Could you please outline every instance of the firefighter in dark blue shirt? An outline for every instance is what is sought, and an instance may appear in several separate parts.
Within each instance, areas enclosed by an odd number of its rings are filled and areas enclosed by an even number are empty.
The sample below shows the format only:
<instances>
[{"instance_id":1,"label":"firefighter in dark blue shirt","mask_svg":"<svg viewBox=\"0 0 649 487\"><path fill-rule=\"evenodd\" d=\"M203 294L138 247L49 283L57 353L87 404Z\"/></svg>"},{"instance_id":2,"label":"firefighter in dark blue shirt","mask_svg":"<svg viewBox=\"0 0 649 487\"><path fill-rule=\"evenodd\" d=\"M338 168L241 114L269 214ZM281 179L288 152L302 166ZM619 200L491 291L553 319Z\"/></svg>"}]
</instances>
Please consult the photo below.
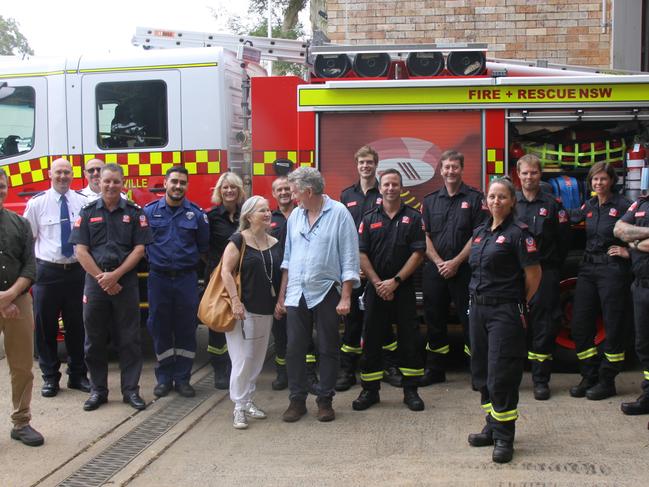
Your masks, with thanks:
<instances>
[{"instance_id":1,"label":"firefighter in dark blue shirt","mask_svg":"<svg viewBox=\"0 0 649 487\"><path fill-rule=\"evenodd\" d=\"M480 392L482 408L487 413L485 426L481 433L470 434L468 438L469 444L476 447L494 445L492 458L495 463L506 463L512 459L519 390L526 354L525 305L531 301L539 286L542 272L539 264L537 244L526 225L514 218L514 208L516 204L515 188L508 178L500 178L491 182L487 197L487 204L492 218L475 230L472 237L469 264L471 268L469 319L470 324L472 385L474 389Z\"/></svg>"},{"instance_id":2,"label":"firefighter in dark blue shirt","mask_svg":"<svg viewBox=\"0 0 649 487\"><path fill-rule=\"evenodd\" d=\"M380 175L380 187L383 198L382 204L364 215L359 228L359 244L361 268L368 279L364 296L366 306L363 329L363 351L361 361L361 381L363 389L357 399L352 404L353 410L363 410L379 402L380 382L384 373L382 363L382 347L386 331L393 323L397 324L399 370L403 376L404 402L412 412L424 410L424 403L417 393L417 386L423 373L423 359L417 348L418 340L418 325L415 290L412 275L424 259L425 240L420 213L401 202L402 182L401 174L395 169L388 169Z\"/></svg>"},{"instance_id":3,"label":"firefighter in dark blue shirt","mask_svg":"<svg viewBox=\"0 0 649 487\"><path fill-rule=\"evenodd\" d=\"M626 244L614 236L613 230L617 222L632 204L628 199L612 190L618 180L615 170L610 164L599 162L592 166L587 177L587 182L596 195L584 203L581 208L570 211L571 221L576 222L585 221L586 231L586 246L579 272L575 291L571 329L579 362L582 381L570 389L570 396L579 398L585 396L591 400L603 400L616 394L615 378L620 371L625 357L624 337L626 312L630 306L629 293L631 278L629 256ZM595 341L598 304L601 306L606 335L606 340L600 345L604 356L601 361Z\"/></svg>"},{"instance_id":4,"label":"firefighter in dark blue shirt","mask_svg":"<svg viewBox=\"0 0 649 487\"><path fill-rule=\"evenodd\" d=\"M182 396L191 397L196 394L189 382L196 349L196 335L198 299L198 283L197 268L202 256L207 254L209 243L209 226L206 214L185 197L188 185L188 170L181 166L173 166L166 171L164 183L165 197L150 203L144 208L153 236L153 241L146 248L149 265L148 291L149 313L147 326L152 337L157 361L155 372L157 383L153 392L158 397L166 396L173 387Z\"/></svg>"},{"instance_id":5,"label":"firefighter in dark blue shirt","mask_svg":"<svg viewBox=\"0 0 649 487\"><path fill-rule=\"evenodd\" d=\"M569 247L570 235L570 225L568 213L553 195L543 191L540 185L542 170L539 158L532 154L528 154L517 160L517 171L523 190L517 193L516 213L519 220L528 225L528 229L537 242L540 262L542 267L542 280L538 291L530 304L528 339L528 358L531 362L534 398L538 400L547 400L550 396L549 384L556 337L561 320L560 289L560 270Z\"/></svg>"}]
</instances>

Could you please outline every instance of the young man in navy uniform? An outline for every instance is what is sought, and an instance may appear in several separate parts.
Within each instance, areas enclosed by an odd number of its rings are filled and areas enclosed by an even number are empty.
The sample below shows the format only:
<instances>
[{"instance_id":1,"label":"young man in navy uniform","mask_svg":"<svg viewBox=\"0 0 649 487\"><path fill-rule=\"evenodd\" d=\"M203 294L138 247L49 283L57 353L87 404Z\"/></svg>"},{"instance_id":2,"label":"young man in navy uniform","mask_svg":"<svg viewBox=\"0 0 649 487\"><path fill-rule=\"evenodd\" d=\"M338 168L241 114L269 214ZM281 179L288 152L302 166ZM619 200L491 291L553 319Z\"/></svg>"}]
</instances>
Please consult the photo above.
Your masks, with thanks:
<instances>
[{"instance_id":1,"label":"young man in navy uniform","mask_svg":"<svg viewBox=\"0 0 649 487\"><path fill-rule=\"evenodd\" d=\"M560 302L560 270L569 247L570 229L569 217L561 202L552 195L542 191L540 186L542 170L539 158L532 154L528 154L517 160L517 171L523 189L517 193L517 216L519 220L528 225L528 229L535 239L539 248L539 257L542 269L542 277L539 289L530 303L528 341L531 345L528 352L528 358L532 364L533 393L536 400L546 400L550 398L549 380L551 375L552 359L556 337L562 314Z\"/></svg>"},{"instance_id":2,"label":"young man in navy uniform","mask_svg":"<svg viewBox=\"0 0 649 487\"><path fill-rule=\"evenodd\" d=\"M424 372L421 354L417 351L418 335L418 321L416 313L416 298L414 284L411 277L423 260L426 245L419 212L401 202L402 180L401 174L395 169L388 169L380 175L382 204L364 215L359 228L359 244L361 268L368 280L364 296L366 308L363 330L363 351L361 361L361 381L363 389L357 399L352 404L353 410L364 410L380 401L379 392L383 371L381 355L385 332L389 324L396 323L399 344L398 351L399 369L403 377L404 403L413 411L422 411L425 405L417 393L417 385Z\"/></svg>"},{"instance_id":3,"label":"young man in navy uniform","mask_svg":"<svg viewBox=\"0 0 649 487\"><path fill-rule=\"evenodd\" d=\"M70 189L73 176L73 166L64 158L53 160L49 173L52 188L38 194L28 201L24 216L30 223L34 237L37 268L37 275L33 290L37 350L39 363L44 381L41 391L42 397L55 397L59 391L60 369L57 346L57 336L59 329L59 317L63 318L65 343L68 354L68 388L89 392L90 388L84 357L84 332L82 300L85 274L75 255L74 246L69 242L72 226L82 208L88 201L84 195Z\"/></svg>"},{"instance_id":4,"label":"young man in navy uniform","mask_svg":"<svg viewBox=\"0 0 649 487\"><path fill-rule=\"evenodd\" d=\"M165 196L145 206L144 211L153 235L153 242L145 246L149 264L148 292L149 312L147 326L154 342L154 349L158 363L155 370L157 382L153 392L158 397L166 396L173 387L183 397L192 397L196 394L189 382L196 349L196 337L198 298L198 287L197 266L207 253L209 245L209 226L206 214L185 197L188 185L188 170L181 166L173 166L166 171L164 183Z\"/></svg>"},{"instance_id":5,"label":"young man in navy uniform","mask_svg":"<svg viewBox=\"0 0 649 487\"><path fill-rule=\"evenodd\" d=\"M379 159L378 153L371 146L363 146L356 152L355 157L359 181L341 192L340 202L345 205L351 214L358 229L364 214L380 206L382 199L376 175ZM353 291L352 298L351 311L344 319L344 329L340 356L341 360L339 377L336 384L336 391L342 391L347 390L356 383L356 365L362 351L360 342L363 324L363 312L359 306L359 300L364 291L366 282L361 274L363 281L360 287ZM383 350L384 368L385 372L384 379L393 386L400 387L402 378L394 364L394 355L397 349L397 342L392 332L392 323L388 323Z\"/></svg>"},{"instance_id":6,"label":"young man in navy uniform","mask_svg":"<svg viewBox=\"0 0 649 487\"><path fill-rule=\"evenodd\" d=\"M464 352L470 356L470 351L467 310L468 306L468 286L471 275L468 259L471 247L471 238L473 230L488 218L483 193L463 183L464 155L456 151L447 150L440 157L440 173L445 185L424 198L422 213L427 245L426 256L428 260L424 266L423 279L424 315L428 327L427 358L425 372L420 385L427 385L445 381L446 357L450 350L447 332L448 310L450 302L454 302L458 317L463 327L465 341Z\"/></svg>"},{"instance_id":7,"label":"young man in navy uniform","mask_svg":"<svg viewBox=\"0 0 649 487\"><path fill-rule=\"evenodd\" d=\"M86 335L85 352L86 362L90 374L91 388L90 395L83 407L86 411L95 410L108 401L107 377L108 373L108 340L110 335L118 348L121 377L121 390L124 402L139 410L146 409L146 404L139 394L139 380L142 367L142 357L140 339L139 293L136 266L145 254L145 245L151 242L151 234L147 219L141 208L134 203L120 197L123 186L123 170L119 165L110 163L103 166L101 173L102 196L84 207L74 225L70 242L77 244L77 256L86 273L83 301L83 312Z\"/></svg>"}]
</instances>

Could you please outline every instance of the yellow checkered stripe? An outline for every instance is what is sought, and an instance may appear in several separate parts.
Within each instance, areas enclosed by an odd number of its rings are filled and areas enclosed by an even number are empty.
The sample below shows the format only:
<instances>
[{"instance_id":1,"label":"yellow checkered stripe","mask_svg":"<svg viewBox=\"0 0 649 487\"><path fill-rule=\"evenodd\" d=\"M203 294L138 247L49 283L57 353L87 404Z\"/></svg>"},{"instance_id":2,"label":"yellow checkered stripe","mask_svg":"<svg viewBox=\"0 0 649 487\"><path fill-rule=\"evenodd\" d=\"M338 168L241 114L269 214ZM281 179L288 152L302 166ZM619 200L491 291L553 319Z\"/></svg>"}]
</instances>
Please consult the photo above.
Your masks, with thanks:
<instances>
[{"instance_id":1,"label":"yellow checkered stripe","mask_svg":"<svg viewBox=\"0 0 649 487\"><path fill-rule=\"evenodd\" d=\"M448 354L450 350L450 346L448 344L438 348L434 349L431 347L429 343L426 344L426 349L427 351L432 353L443 354L443 355Z\"/></svg>"},{"instance_id":2,"label":"yellow checkered stripe","mask_svg":"<svg viewBox=\"0 0 649 487\"><path fill-rule=\"evenodd\" d=\"M499 422L503 422L514 421L518 418L518 413L517 409L501 412L496 411L492 408L490 412L493 419Z\"/></svg>"},{"instance_id":3,"label":"yellow checkered stripe","mask_svg":"<svg viewBox=\"0 0 649 487\"><path fill-rule=\"evenodd\" d=\"M306 166L310 167L314 167L315 161L314 151L310 150L290 151L292 150L273 150L269 151L253 151L253 176L264 175L268 175L272 176L276 174L273 167L273 163L278 159L287 159L293 162L294 168Z\"/></svg>"},{"instance_id":4,"label":"yellow checkered stripe","mask_svg":"<svg viewBox=\"0 0 649 487\"><path fill-rule=\"evenodd\" d=\"M500 148L487 148L486 153L487 173L491 175L504 175L504 149Z\"/></svg>"},{"instance_id":5,"label":"yellow checkered stripe","mask_svg":"<svg viewBox=\"0 0 649 487\"><path fill-rule=\"evenodd\" d=\"M215 149L203 150L152 152L109 153L94 154L50 155L9 164L1 166L7 174L11 187L17 187L33 183L41 182L49 179L48 171L52 161L62 157L68 159L73 167L74 178L81 178L84 165L88 161L95 158L103 160L107 163L115 163L120 165L124 171L124 175L132 177L137 176L142 177L164 175L167 169L176 165L182 165L188 170L189 174L219 174L227 169L227 151Z\"/></svg>"},{"instance_id":6,"label":"yellow checkered stripe","mask_svg":"<svg viewBox=\"0 0 649 487\"><path fill-rule=\"evenodd\" d=\"M543 362L547 360L552 360L552 355L550 354L541 354L529 351L528 352L528 359L532 361L537 361L542 363Z\"/></svg>"},{"instance_id":7,"label":"yellow checkered stripe","mask_svg":"<svg viewBox=\"0 0 649 487\"><path fill-rule=\"evenodd\" d=\"M597 355L597 350L596 346L591 348L577 353L577 356L579 360L584 360L592 357Z\"/></svg>"}]
</instances>

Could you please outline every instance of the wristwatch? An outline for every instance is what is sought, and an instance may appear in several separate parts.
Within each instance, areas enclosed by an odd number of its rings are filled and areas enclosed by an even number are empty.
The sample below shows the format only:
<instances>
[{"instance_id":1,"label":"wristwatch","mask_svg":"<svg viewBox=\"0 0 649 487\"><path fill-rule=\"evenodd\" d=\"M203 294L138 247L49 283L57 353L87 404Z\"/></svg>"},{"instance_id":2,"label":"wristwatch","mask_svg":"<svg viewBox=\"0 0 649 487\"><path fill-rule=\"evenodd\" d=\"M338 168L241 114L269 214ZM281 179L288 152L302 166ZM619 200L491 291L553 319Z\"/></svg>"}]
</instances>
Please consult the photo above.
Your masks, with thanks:
<instances>
[{"instance_id":1,"label":"wristwatch","mask_svg":"<svg viewBox=\"0 0 649 487\"><path fill-rule=\"evenodd\" d=\"M401 284L402 282L402 278L397 274L394 278L395 282L397 282L397 284Z\"/></svg>"}]
</instances>

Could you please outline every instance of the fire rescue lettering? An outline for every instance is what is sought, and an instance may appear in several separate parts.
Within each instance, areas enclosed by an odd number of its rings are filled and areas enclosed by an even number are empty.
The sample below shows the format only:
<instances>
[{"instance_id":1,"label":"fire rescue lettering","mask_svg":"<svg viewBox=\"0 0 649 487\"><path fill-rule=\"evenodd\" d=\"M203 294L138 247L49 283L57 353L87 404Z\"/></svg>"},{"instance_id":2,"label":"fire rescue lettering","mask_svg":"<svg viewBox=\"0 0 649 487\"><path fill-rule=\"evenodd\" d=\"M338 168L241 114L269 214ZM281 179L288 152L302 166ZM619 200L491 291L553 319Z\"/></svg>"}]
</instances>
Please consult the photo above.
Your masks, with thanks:
<instances>
[{"instance_id":1,"label":"fire rescue lettering","mask_svg":"<svg viewBox=\"0 0 649 487\"><path fill-rule=\"evenodd\" d=\"M568 100L609 99L612 97L613 87L579 88L529 87L514 89L508 87L506 88L491 88L469 89L467 93L467 97L469 101L497 101L501 100L506 101L535 100Z\"/></svg>"}]
</instances>

